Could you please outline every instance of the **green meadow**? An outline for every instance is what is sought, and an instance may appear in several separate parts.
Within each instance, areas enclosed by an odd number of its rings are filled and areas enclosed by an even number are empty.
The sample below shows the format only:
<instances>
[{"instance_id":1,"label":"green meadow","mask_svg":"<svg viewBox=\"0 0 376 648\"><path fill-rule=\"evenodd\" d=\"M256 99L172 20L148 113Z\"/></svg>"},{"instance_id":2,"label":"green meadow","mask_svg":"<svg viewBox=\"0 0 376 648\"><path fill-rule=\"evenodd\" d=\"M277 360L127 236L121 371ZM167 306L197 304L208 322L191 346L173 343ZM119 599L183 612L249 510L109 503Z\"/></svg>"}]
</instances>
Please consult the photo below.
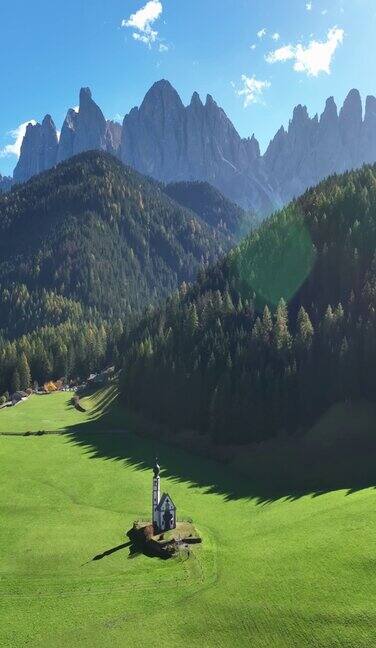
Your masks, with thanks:
<instances>
[{"instance_id":1,"label":"green meadow","mask_svg":"<svg viewBox=\"0 0 376 648\"><path fill-rule=\"evenodd\" d=\"M58 392L47 395L33 395L23 402L14 407L7 408L0 410L0 434L7 434L43 431L48 432L58 432L68 430L75 426L81 426L90 422L94 427L98 427L98 421L103 426L103 413L111 408L111 420L116 424L116 414L118 410L116 403L117 389L114 387L100 389L80 400L85 412L79 412L71 403L74 392Z\"/></svg>"},{"instance_id":2,"label":"green meadow","mask_svg":"<svg viewBox=\"0 0 376 648\"><path fill-rule=\"evenodd\" d=\"M236 646L301 648L308 647L369 648L376 644L376 543L375 492L373 488L263 497L257 485L220 465L137 436L126 428L124 415L114 401L115 392L103 390L84 400L86 413L77 412L70 404L72 393L35 397L15 408L0 411L0 432L60 431L64 433L39 436L0 435L0 646L5 647L81 647L126 646L229 647ZM204 541L187 559L159 560L132 552L125 534L135 519L149 517L153 457L157 451L162 465L162 488L169 491L177 506L180 519L192 517Z\"/></svg>"}]
</instances>

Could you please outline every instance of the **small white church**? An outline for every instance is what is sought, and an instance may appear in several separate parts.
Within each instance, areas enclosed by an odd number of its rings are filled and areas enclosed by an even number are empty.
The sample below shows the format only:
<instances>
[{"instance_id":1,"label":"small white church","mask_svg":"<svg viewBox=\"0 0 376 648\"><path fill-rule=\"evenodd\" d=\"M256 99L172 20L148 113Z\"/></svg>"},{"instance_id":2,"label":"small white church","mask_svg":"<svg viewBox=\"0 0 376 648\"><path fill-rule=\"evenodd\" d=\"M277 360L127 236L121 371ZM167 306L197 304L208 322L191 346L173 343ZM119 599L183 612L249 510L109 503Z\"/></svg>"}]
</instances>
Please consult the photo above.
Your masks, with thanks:
<instances>
[{"instance_id":1,"label":"small white church","mask_svg":"<svg viewBox=\"0 0 376 648\"><path fill-rule=\"evenodd\" d=\"M160 497L160 467L156 459L153 470L154 474L153 476L152 499L152 519L155 533L158 533L170 530L176 528L176 507L168 493L164 493Z\"/></svg>"}]
</instances>

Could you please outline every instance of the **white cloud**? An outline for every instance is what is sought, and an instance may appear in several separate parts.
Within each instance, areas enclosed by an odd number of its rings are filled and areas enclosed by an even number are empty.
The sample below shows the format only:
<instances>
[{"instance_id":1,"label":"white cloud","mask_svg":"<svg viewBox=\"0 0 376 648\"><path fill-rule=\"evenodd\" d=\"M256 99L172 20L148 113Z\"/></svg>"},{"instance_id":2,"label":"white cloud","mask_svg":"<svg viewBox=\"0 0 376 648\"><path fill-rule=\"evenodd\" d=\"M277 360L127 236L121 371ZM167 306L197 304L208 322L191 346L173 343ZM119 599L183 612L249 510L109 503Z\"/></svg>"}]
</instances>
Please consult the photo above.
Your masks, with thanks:
<instances>
[{"instance_id":1,"label":"white cloud","mask_svg":"<svg viewBox=\"0 0 376 648\"><path fill-rule=\"evenodd\" d=\"M149 48L151 48L151 44L155 41L158 35L158 31L150 30L149 32L145 34L141 34L135 31L132 35L134 40L147 44Z\"/></svg>"},{"instance_id":2,"label":"white cloud","mask_svg":"<svg viewBox=\"0 0 376 648\"><path fill-rule=\"evenodd\" d=\"M321 12L321 13L324 17L328 12L328 11L327 9L323 9Z\"/></svg>"},{"instance_id":3,"label":"white cloud","mask_svg":"<svg viewBox=\"0 0 376 648\"><path fill-rule=\"evenodd\" d=\"M159 52L165 52L169 51L169 46L163 43L160 43L159 46Z\"/></svg>"},{"instance_id":4,"label":"white cloud","mask_svg":"<svg viewBox=\"0 0 376 648\"><path fill-rule=\"evenodd\" d=\"M128 20L122 20L122 26L128 27L132 27L142 32L147 31L150 26L153 22L159 18L162 13L163 8L161 2L158 0L149 0L146 5L130 16Z\"/></svg>"},{"instance_id":5,"label":"white cloud","mask_svg":"<svg viewBox=\"0 0 376 648\"><path fill-rule=\"evenodd\" d=\"M23 139L26 132L26 128L30 122L34 126L37 122L33 119L32 119L21 124L15 129L10 131L8 134L13 140L12 144L8 144L0 150L0 157L6 157L10 155L16 156L17 158L20 156L20 152Z\"/></svg>"},{"instance_id":6,"label":"white cloud","mask_svg":"<svg viewBox=\"0 0 376 648\"><path fill-rule=\"evenodd\" d=\"M146 44L150 49L152 44L158 39L158 31L152 28L153 23L161 16L163 9L162 3L158 0L149 0L143 7L133 14L127 19L122 19L121 27L132 28L135 30L132 35L135 40Z\"/></svg>"},{"instance_id":7,"label":"white cloud","mask_svg":"<svg viewBox=\"0 0 376 648\"><path fill-rule=\"evenodd\" d=\"M263 28L257 32L257 36L260 40L261 39L265 36L267 32L266 28Z\"/></svg>"},{"instance_id":8,"label":"white cloud","mask_svg":"<svg viewBox=\"0 0 376 648\"><path fill-rule=\"evenodd\" d=\"M275 32L271 37L274 41L278 41L280 38L280 34L277 32Z\"/></svg>"},{"instance_id":9,"label":"white cloud","mask_svg":"<svg viewBox=\"0 0 376 648\"><path fill-rule=\"evenodd\" d=\"M294 61L293 67L295 71L305 73L310 76L318 76L322 71L329 75L332 60L337 47L343 42L344 34L344 30L337 27L332 27L327 34L327 40L323 42L311 40L306 48L300 43L293 45L289 44L271 52L265 57L266 61L271 64L278 62Z\"/></svg>"},{"instance_id":10,"label":"white cloud","mask_svg":"<svg viewBox=\"0 0 376 648\"><path fill-rule=\"evenodd\" d=\"M249 77L243 74L241 78L242 82L242 88L237 90L236 94L241 97L244 97L244 107L248 107L251 103L261 103L263 91L271 86L270 82L266 81L258 80L253 76Z\"/></svg>"},{"instance_id":11,"label":"white cloud","mask_svg":"<svg viewBox=\"0 0 376 648\"><path fill-rule=\"evenodd\" d=\"M312 2L307 2L306 5L306 9L307 11L311 11L312 9Z\"/></svg>"},{"instance_id":12,"label":"white cloud","mask_svg":"<svg viewBox=\"0 0 376 648\"><path fill-rule=\"evenodd\" d=\"M255 50L256 48L256 44L252 44L250 47L251 50Z\"/></svg>"}]
</instances>

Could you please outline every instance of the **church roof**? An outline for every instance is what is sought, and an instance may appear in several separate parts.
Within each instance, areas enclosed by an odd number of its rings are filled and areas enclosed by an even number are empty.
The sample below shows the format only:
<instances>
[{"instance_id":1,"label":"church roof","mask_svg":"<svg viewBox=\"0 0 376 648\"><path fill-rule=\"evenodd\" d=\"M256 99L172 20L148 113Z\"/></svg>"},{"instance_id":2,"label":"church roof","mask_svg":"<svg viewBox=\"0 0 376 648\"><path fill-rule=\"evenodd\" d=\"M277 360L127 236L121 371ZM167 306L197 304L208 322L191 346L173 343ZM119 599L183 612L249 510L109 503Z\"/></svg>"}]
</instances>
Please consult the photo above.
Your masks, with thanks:
<instances>
[{"instance_id":1,"label":"church roof","mask_svg":"<svg viewBox=\"0 0 376 648\"><path fill-rule=\"evenodd\" d=\"M169 499L173 508L176 509L172 499L168 493L163 493L161 498L156 508L157 510L161 510L162 506L167 498Z\"/></svg>"}]
</instances>

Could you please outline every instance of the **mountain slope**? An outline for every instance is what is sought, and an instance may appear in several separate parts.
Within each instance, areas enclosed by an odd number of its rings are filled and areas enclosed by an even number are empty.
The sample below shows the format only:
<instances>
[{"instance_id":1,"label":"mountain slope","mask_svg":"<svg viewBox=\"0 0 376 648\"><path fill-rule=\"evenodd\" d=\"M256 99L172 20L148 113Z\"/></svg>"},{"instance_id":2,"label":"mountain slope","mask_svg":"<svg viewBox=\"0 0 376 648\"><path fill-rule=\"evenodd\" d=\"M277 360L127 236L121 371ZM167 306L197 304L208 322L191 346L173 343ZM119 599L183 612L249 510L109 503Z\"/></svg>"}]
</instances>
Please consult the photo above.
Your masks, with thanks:
<instances>
[{"instance_id":1,"label":"mountain slope","mask_svg":"<svg viewBox=\"0 0 376 648\"><path fill-rule=\"evenodd\" d=\"M93 152L80 155L37 177L0 198L0 288L7 289L14 285L25 285L30 292L46 290L79 302L85 308L94 308L105 316L125 316L167 295L181 282L193 280L200 265L208 262L221 254L231 241L165 195L158 186L122 164L110 155ZM11 323L7 327L11 332Z\"/></svg>"},{"instance_id":2,"label":"mountain slope","mask_svg":"<svg viewBox=\"0 0 376 648\"><path fill-rule=\"evenodd\" d=\"M191 181L172 183L165 186L164 192L180 204L196 213L201 219L209 225L238 240L256 226L257 220L254 215L248 214L241 208L227 199L220 191L207 182Z\"/></svg>"},{"instance_id":3,"label":"mountain slope","mask_svg":"<svg viewBox=\"0 0 376 648\"><path fill-rule=\"evenodd\" d=\"M197 283L148 317L124 341L124 398L128 404L175 429L195 430L210 436L217 443L250 443L274 437L281 432L288 435L310 424L334 402L362 397L373 399L375 394L376 338L376 167L365 167L359 171L332 177L271 218L258 230L247 238L222 261L202 274Z\"/></svg>"},{"instance_id":4,"label":"mountain slope","mask_svg":"<svg viewBox=\"0 0 376 648\"><path fill-rule=\"evenodd\" d=\"M117 362L117 343L124 325L128 327L144 308L166 297L183 282L194 280L199 269L220 256L234 244L235 238L225 227L209 225L191 210L186 209L167 196L160 184L145 178L108 154L99 152L89 152L74 157L14 188L10 193L0 196L0 401L7 397L3 392L29 388L31 380L41 382L63 376L70 378L85 377L105 364ZM226 201L222 205L221 224L231 220L238 209ZM205 204L210 208L210 199Z\"/></svg>"}]
</instances>

